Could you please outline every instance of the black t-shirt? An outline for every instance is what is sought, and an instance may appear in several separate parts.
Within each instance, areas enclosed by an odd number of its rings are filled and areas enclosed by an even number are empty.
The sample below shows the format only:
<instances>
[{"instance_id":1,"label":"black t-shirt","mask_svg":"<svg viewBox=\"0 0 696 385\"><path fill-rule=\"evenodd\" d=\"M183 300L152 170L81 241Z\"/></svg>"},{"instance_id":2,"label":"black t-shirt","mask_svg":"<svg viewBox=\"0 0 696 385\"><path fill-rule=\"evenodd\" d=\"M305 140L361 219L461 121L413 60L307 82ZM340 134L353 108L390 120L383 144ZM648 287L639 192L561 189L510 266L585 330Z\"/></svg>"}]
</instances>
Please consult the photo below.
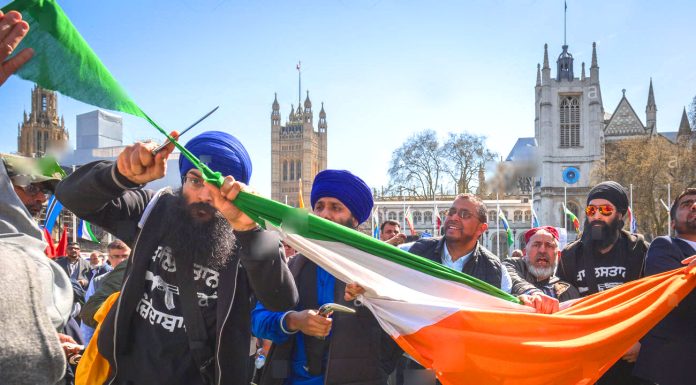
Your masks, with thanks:
<instances>
[{"instance_id":1,"label":"black t-shirt","mask_svg":"<svg viewBox=\"0 0 696 385\"><path fill-rule=\"evenodd\" d=\"M125 383L141 384L203 384L202 378L190 352L176 278L176 265L169 246L160 246L155 251L146 272L144 293L133 314L130 334L133 342L133 348L119 364L119 375ZM198 299L198 303L204 319L210 344L214 347L217 295L217 289L219 282L219 272L194 263L193 277Z\"/></svg>"}]
</instances>

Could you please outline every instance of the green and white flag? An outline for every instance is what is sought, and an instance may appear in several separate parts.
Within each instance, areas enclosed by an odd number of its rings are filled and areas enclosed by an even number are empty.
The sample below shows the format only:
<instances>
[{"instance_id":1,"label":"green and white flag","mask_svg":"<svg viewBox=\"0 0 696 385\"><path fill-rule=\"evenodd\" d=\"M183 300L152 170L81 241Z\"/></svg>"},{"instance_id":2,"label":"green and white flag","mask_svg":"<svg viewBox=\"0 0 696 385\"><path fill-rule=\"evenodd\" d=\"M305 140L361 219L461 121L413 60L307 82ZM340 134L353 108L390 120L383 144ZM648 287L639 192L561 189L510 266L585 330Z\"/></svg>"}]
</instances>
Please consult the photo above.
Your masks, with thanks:
<instances>
[{"instance_id":1,"label":"green and white flag","mask_svg":"<svg viewBox=\"0 0 696 385\"><path fill-rule=\"evenodd\" d=\"M94 235L90 222L80 219L80 224L78 228L78 237L92 242L99 243L99 239Z\"/></svg>"}]
</instances>

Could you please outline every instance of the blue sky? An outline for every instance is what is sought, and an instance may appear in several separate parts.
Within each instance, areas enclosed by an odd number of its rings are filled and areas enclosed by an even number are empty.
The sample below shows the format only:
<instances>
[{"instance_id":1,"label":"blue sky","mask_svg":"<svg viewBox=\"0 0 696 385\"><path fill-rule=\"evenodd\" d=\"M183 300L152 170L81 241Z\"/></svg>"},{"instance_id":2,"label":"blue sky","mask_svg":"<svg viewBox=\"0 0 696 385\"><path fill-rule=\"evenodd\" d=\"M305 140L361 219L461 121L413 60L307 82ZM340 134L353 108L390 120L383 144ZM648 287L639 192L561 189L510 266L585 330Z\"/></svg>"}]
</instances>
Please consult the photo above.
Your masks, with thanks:
<instances>
[{"instance_id":1,"label":"blue sky","mask_svg":"<svg viewBox=\"0 0 696 385\"><path fill-rule=\"evenodd\" d=\"M297 60L302 60L302 88L309 91L317 115L322 100L327 111L329 167L349 169L375 187L388 184L387 167L392 153L408 136L424 129L435 129L443 138L447 133L464 131L487 136L489 147L505 157L519 136L533 136L535 65L543 59L543 44L548 42L551 61L560 53L563 40L563 2L558 0L426 1L329 0L319 1L261 1L189 0L92 1L64 0L59 2L92 48L140 106L164 128L181 130L217 104L221 109L188 135L211 129L227 130L242 140L252 156L254 171L251 182L259 191L270 196L270 115L274 92L278 93L283 122L287 117L291 103L297 104ZM692 18L696 11L696 1L672 2L568 0L568 42L578 74L582 60L589 66L592 41L597 42L604 110L613 112L625 87L627 97L643 121L649 81L653 77L657 107L658 131L676 131L683 108L696 94L696 52L693 48ZM29 110L31 84L13 76L0 90L0 152L16 151L16 132L24 109ZM74 147L75 115L95 109L60 95L59 108L66 121ZM125 142L158 136L142 119L124 115Z\"/></svg>"}]
</instances>

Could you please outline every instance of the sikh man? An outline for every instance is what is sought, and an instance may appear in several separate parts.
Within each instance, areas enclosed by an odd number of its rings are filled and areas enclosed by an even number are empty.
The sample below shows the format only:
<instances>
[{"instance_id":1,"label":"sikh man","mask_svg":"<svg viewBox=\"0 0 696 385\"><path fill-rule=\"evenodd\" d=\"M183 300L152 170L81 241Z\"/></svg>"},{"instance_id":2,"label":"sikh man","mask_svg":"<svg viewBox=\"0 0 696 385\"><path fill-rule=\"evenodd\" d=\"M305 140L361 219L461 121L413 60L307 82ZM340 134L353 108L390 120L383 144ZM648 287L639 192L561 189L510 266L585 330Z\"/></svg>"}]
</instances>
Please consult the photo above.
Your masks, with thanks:
<instances>
[{"instance_id":1,"label":"sikh man","mask_svg":"<svg viewBox=\"0 0 696 385\"><path fill-rule=\"evenodd\" d=\"M242 384L249 376L246 365L250 343L249 320L252 294L269 308L280 311L295 306L297 294L277 236L266 232L238 209L232 202L251 177L251 161L244 146L231 134L210 130L193 138L185 145L188 150L207 164L209 168L226 176L220 189L205 182L199 170L183 155L178 159L182 185L176 192L167 189L156 192L143 188L145 183L164 177L167 158L173 149L172 142L155 155L151 154L157 144L139 142L125 148L115 162L99 161L84 165L60 183L56 192L58 199L78 216L102 227L129 245L132 251L119 298L102 323L97 347L110 364L109 384Z\"/></svg>"},{"instance_id":2,"label":"sikh man","mask_svg":"<svg viewBox=\"0 0 696 385\"><path fill-rule=\"evenodd\" d=\"M568 283L560 280L555 274L560 256L558 231L549 225L528 230L524 235L526 244L522 258L513 257L502 262L511 274L517 274L549 296L557 299L561 302L580 297L578 289Z\"/></svg>"},{"instance_id":3,"label":"sikh man","mask_svg":"<svg viewBox=\"0 0 696 385\"><path fill-rule=\"evenodd\" d=\"M644 273L644 265L648 244L641 235L630 233L624 230L624 217L628 208L628 196L624 187L613 181L605 181L593 187L588 194L585 211L586 217L581 237L564 248L557 273L559 278L577 287L582 297L605 290L642 277ZM617 385L639 384L641 381L631 375L635 361L640 350L640 343L638 342L625 353L623 357L598 380L597 384Z\"/></svg>"},{"instance_id":4,"label":"sikh man","mask_svg":"<svg viewBox=\"0 0 696 385\"><path fill-rule=\"evenodd\" d=\"M301 297L297 307L288 312L272 312L262 304L257 305L252 314L252 329L255 336L273 341L259 385L294 385L345 384L386 385L388 377L402 352L391 338L383 331L370 311L363 307L356 307L356 314L335 314L330 319L318 314L317 309L328 302L354 307L348 300L348 287L301 254L297 254L289 264ZM314 179L311 194L311 204L314 215L353 229L368 218L372 210L373 202L371 191L362 179L345 170L323 170Z\"/></svg>"}]
</instances>

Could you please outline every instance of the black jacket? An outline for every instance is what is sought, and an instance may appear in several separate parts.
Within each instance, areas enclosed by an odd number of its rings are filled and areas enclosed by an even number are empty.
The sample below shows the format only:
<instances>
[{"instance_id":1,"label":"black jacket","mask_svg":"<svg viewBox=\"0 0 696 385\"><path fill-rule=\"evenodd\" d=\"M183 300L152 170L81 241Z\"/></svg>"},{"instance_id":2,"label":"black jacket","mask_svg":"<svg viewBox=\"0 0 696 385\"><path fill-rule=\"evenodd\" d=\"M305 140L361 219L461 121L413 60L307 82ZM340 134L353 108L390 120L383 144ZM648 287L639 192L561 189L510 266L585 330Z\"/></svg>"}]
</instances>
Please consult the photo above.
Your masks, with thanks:
<instances>
[{"instance_id":1,"label":"black jacket","mask_svg":"<svg viewBox=\"0 0 696 385\"><path fill-rule=\"evenodd\" d=\"M78 269L78 275L77 280L83 279L89 281L91 278L91 274L90 263L81 257L78 257L78 264L76 268ZM59 257L55 261L58 265L62 267L66 274L70 277L69 266L70 262L67 256Z\"/></svg>"},{"instance_id":2,"label":"black jacket","mask_svg":"<svg viewBox=\"0 0 696 385\"><path fill-rule=\"evenodd\" d=\"M580 297L578 290L570 284L554 276L542 281L537 281L536 277L532 275L523 259L521 258L508 258L503 263L510 274L518 274L528 282L533 284L538 288L543 291L542 287L547 286L551 287L553 291L552 296L562 302Z\"/></svg>"},{"instance_id":3,"label":"black jacket","mask_svg":"<svg viewBox=\"0 0 696 385\"><path fill-rule=\"evenodd\" d=\"M462 272L469 275L484 281L498 288L501 286L502 272L504 268L499 258L477 242L474 251L464 266ZM418 255L438 263L442 263L443 249L445 246L445 237L439 237L437 238L427 238L416 241L409 250L412 254ZM514 272L508 272L512 282L512 287L511 294L516 295L527 294L540 291L536 287L522 278Z\"/></svg>"},{"instance_id":4,"label":"black jacket","mask_svg":"<svg viewBox=\"0 0 696 385\"><path fill-rule=\"evenodd\" d=\"M635 375L663 385L687 384L693 381L692 369L696 358L696 290L689 294L657 325L641 340L641 350L634 371ZM689 244L677 238L663 236L654 239L649 248L645 269L646 275L652 275L675 269L685 267L681 264L682 260L695 254L696 252Z\"/></svg>"},{"instance_id":5,"label":"black jacket","mask_svg":"<svg viewBox=\"0 0 696 385\"><path fill-rule=\"evenodd\" d=\"M145 282L145 273L149 260L167 228L165 223L158 222L176 198L170 193L161 194L140 229L139 222L156 193L136 186L119 174L113 162L99 161L82 167L60 183L56 190L56 196L66 207L80 217L98 225L126 242L132 249L128 267L119 298L103 322L98 345L100 353L111 363L112 375L107 384L112 382L119 370L118 359L130 349L129 327L131 318L142 295ZM290 273L283 259L282 249L276 235L260 230L235 233L237 244L237 251L225 268L219 271L220 282L218 288L216 343L214 347L215 384L242 384L248 380L247 365L250 341L250 298L252 293L269 309L282 311L293 307L297 301L297 292ZM263 247L274 243L279 247Z\"/></svg>"}]
</instances>

